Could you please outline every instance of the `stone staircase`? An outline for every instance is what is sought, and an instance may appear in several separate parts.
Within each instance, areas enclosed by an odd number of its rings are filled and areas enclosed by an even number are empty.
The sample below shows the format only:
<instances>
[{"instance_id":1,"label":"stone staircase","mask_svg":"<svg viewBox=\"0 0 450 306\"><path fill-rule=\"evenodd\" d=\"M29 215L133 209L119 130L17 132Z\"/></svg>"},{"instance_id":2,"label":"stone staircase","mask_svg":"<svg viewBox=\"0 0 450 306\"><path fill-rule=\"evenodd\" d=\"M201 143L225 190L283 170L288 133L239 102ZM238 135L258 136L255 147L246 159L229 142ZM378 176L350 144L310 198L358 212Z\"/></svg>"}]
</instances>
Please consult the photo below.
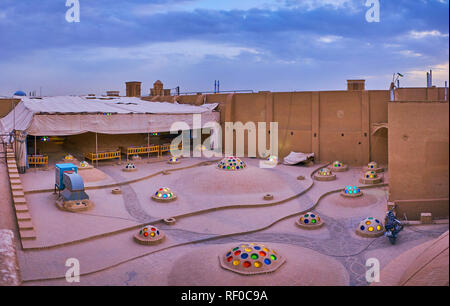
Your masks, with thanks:
<instances>
[{"instance_id":1,"label":"stone staircase","mask_svg":"<svg viewBox=\"0 0 450 306\"><path fill-rule=\"evenodd\" d=\"M17 166L13 149L10 145L9 147L8 145L6 155L8 172L14 208L15 209L17 224L18 222L19 233L22 240L32 240L36 239L36 233L31 218L26 200L24 194L23 188Z\"/></svg>"}]
</instances>

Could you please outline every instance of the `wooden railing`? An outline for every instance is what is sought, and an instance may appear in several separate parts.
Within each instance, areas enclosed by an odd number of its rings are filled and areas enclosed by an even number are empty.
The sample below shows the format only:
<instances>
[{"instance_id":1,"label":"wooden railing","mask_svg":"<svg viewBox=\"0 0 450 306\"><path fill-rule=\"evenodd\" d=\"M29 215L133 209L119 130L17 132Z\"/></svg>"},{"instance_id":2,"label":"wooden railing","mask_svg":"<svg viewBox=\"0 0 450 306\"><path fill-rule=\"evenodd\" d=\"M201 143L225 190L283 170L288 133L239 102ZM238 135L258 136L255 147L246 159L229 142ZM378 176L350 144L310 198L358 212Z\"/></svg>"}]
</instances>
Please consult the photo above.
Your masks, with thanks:
<instances>
[{"instance_id":1,"label":"wooden railing","mask_svg":"<svg viewBox=\"0 0 450 306\"><path fill-rule=\"evenodd\" d=\"M90 152L84 154L84 157L92 161L96 161L103 160L119 158L117 159L121 160L121 151L119 150L117 151L100 152L96 153Z\"/></svg>"},{"instance_id":2,"label":"wooden railing","mask_svg":"<svg viewBox=\"0 0 450 306\"><path fill-rule=\"evenodd\" d=\"M126 148L126 152L124 152L126 155L128 161L129 156L132 155L146 154L157 153L159 158L160 146L156 145L156 146L135 147L130 147Z\"/></svg>"},{"instance_id":3,"label":"wooden railing","mask_svg":"<svg viewBox=\"0 0 450 306\"><path fill-rule=\"evenodd\" d=\"M181 142L178 146L176 145L166 144L168 145L160 145L160 154L161 156L164 152L168 152L172 150L182 150L182 145Z\"/></svg>"},{"instance_id":4,"label":"wooden railing","mask_svg":"<svg viewBox=\"0 0 450 306\"><path fill-rule=\"evenodd\" d=\"M31 165L42 165L46 167L48 166L48 156L46 155L29 155L28 158L28 164Z\"/></svg>"}]
</instances>

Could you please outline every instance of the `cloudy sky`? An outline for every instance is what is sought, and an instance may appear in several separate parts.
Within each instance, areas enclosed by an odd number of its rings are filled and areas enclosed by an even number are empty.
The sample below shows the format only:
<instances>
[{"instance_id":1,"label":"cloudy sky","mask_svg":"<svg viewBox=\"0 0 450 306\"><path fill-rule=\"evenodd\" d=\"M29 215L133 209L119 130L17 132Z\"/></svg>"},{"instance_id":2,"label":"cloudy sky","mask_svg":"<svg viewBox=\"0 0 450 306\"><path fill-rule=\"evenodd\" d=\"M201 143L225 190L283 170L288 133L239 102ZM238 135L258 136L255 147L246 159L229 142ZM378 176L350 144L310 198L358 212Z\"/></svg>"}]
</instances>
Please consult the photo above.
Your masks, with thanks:
<instances>
[{"instance_id":1,"label":"cloudy sky","mask_svg":"<svg viewBox=\"0 0 450 306\"><path fill-rule=\"evenodd\" d=\"M80 0L80 23L67 23L66 18L66 0L0 0L0 95L10 95L16 90L39 91L41 86L44 95L103 93L107 90L121 90L121 94L125 93L124 81L143 81L143 94L147 94L154 81L160 78L168 89L180 86L181 91L213 91L215 80L221 80L221 90L269 90L273 91L334 90L345 89L347 79L367 79L367 89L387 89L395 71L403 73L402 86L426 86L426 69L434 69L434 85L442 86L449 77L449 0L380 0L380 22L367 23L365 0Z\"/></svg>"}]
</instances>

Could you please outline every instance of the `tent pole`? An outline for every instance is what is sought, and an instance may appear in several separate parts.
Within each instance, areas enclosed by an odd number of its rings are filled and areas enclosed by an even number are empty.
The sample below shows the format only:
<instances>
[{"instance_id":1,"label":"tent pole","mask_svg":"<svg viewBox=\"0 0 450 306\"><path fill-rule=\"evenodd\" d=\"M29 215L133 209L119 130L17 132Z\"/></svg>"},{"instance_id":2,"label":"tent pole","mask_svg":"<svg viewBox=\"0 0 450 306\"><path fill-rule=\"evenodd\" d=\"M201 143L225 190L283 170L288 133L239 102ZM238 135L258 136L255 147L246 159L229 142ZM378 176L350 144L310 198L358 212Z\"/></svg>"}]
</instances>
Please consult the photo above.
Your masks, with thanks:
<instances>
[{"instance_id":1,"label":"tent pole","mask_svg":"<svg viewBox=\"0 0 450 306\"><path fill-rule=\"evenodd\" d=\"M96 152L96 168L98 168L98 155L97 157L98 151L98 140L97 131L96 133L96 138L95 136L96 142L95 141L96 145L96 150L95 148Z\"/></svg>"},{"instance_id":2,"label":"tent pole","mask_svg":"<svg viewBox=\"0 0 450 306\"><path fill-rule=\"evenodd\" d=\"M36 136L34 136L34 153L36 159L37 151ZM36 166L37 166L35 161L35 172L36 170Z\"/></svg>"},{"instance_id":3,"label":"tent pole","mask_svg":"<svg viewBox=\"0 0 450 306\"><path fill-rule=\"evenodd\" d=\"M148 133L148 140L147 145L148 149L147 147L148 155L148 162L150 162L149 157L150 159L150 154L149 150L150 144L150 138L149 137L150 133Z\"/></svg>"}]
</instances>

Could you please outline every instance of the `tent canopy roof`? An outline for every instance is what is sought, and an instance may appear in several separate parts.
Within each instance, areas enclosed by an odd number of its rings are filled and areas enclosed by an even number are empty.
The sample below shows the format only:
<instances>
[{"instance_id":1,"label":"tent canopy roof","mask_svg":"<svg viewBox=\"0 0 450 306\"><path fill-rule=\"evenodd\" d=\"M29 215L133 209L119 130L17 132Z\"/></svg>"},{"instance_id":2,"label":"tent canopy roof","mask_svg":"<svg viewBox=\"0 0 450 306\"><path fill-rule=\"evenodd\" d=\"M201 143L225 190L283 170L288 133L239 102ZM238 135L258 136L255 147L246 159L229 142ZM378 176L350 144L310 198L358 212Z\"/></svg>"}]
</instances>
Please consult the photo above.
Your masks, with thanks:
<instances>
[{"instance_id":1,"label":"tent canopy roof","mask_svg":"<svg viewBox=\"0 0 450 306\"><path fill-rule=\"evenodd\" d=\"M185 122L192 126L193 114L201 114L202 122L219 121L219 113L214 111L217 107L218 103L206 104L199 106L166 102L149 102L133 97L102 97L60 96L58 97L44 97L40 98L30 97L21 97L21 102L6 116L0 120L0 131L5 135L14 129L25 131L29 134L40 136L56 136L73 135L88 132L94 132L110 134L146 133L152 131L169 131L173 122L180 121ZM114 116L103 116L106 114Z\"/></svg>"},{"instance_id":2,"label":"tent canopy roof","mask_svg":"<svg viewBox=\"0 0 450 306\"><path fill-rule=\"evenodd\" d=\"M188 113L192 114L197 113L201 113L216 108L218 104L209 104L202 106L195 106L187 104L179 104L167 102L148 102L135 97L100 97L78 96L57 96L53 97L44 97L40 98L26 97L20 98L27 109L35 114L97 114L101 113L124 114L128 114L132 113L139 114L157 114L161 113L172 114Z\"/></svg>"}]
</instances>

